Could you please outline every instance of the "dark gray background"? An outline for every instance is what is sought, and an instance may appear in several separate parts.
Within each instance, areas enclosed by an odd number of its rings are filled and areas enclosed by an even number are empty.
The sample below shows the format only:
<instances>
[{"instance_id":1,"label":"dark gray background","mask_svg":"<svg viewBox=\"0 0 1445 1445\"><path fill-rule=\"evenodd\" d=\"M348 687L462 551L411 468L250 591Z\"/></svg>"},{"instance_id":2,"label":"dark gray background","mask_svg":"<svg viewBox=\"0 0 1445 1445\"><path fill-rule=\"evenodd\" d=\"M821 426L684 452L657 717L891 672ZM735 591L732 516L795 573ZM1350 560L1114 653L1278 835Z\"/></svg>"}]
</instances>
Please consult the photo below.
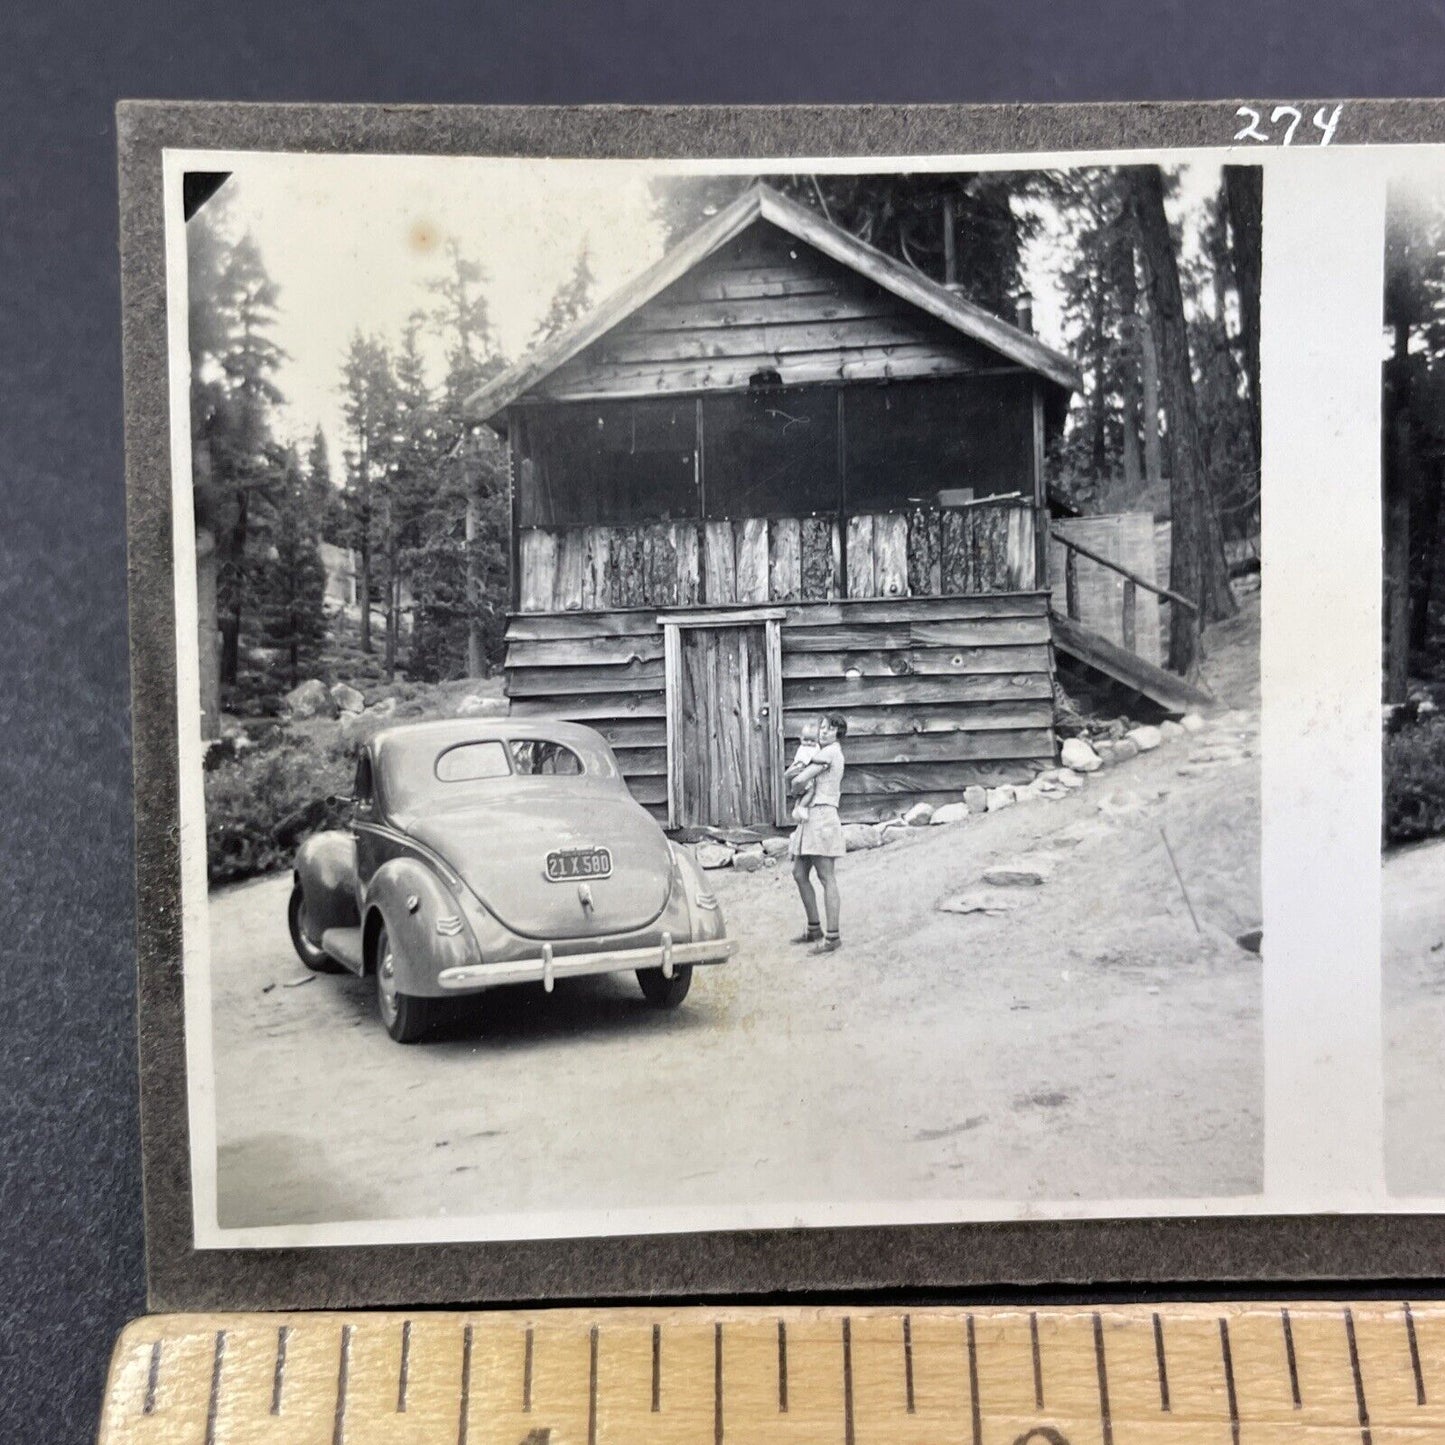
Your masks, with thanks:
<instances>
[{"instance_id":1,"label":"dark gray background","mask_svg":"<svg viewBox=\"0 0 1445 1445\"><path fill-rule=\"evenodd\" d=\"M1440 84L1445 3L1143 3L1085 6L1046 1L737 0L707 7L623 0L412 3L85 4L11 0L0 15L0 850L0 916L7 924L0 997L0 1440L81 1442L91 1436L109 1345L122 1322L144 1308L133 1008L132 904L113 102L123 96L227 99L421 101L979 101L1431 94Z\"/></svg>"}]
</instances>

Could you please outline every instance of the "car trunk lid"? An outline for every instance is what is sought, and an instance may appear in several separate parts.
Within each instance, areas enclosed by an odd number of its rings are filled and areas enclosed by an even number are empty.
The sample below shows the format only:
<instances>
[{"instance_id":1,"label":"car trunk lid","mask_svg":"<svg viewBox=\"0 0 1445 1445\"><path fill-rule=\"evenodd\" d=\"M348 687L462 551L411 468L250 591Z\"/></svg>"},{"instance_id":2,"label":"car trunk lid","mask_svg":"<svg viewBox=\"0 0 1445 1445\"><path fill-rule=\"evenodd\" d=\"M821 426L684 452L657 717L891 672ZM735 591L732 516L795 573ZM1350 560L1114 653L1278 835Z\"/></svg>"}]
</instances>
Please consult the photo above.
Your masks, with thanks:
<instances>
[{"instance_id":1,"label":"car trunk lid","mask_svg":"<svg viewBox=\"0 0 1445 1445\"><path fill-rule=\"evenodd\" d=\"M562 807L554 804L543 789L431 814L407 824L409 835L444 858L499 921L519 935L541 939L568 939L630 932L646 927L664 911L671 886L672 860L668 841L649 816L631 798L599 793L580 796L574 782ZM599 850L604 848L611 868L605 877L597 874Z\"/></svg>"}]
</instances>

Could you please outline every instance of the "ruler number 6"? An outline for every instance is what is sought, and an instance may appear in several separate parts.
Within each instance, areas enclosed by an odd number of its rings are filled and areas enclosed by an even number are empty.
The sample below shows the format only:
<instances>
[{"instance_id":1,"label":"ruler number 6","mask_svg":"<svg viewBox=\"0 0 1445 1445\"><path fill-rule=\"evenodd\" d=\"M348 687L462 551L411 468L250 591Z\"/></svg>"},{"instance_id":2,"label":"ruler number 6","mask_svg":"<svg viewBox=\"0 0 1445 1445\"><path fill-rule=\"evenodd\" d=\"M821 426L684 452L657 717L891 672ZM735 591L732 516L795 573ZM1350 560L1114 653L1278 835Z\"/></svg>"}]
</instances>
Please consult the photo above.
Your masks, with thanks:
<instances>
[{"instance_id":1,"label":"ruler number 6","mask_svg":"<svg viewBox=\"0 0 1445 1445\"><path fill-rule=\"evenodd\" d=\"M1242 105L1236 109L1236 117L1244 120L1244 124L1233 136L1234 142L1247 141L1268 144L1275 138L1260 128L1264 113L1250 106ZM1269 123L1274 127L1287 118L1288 122L1279 143L1289 147L1293 142L1297 129L1304 119L1304 113L1293 105L1278 105L1270 112ZM1315 112L1310 123L1320 132L1319 145L1328 145L1333 138L1341 116L1342 104L1336 104L1331 112L1321 105Z\"/></svg>"}]
</instances>

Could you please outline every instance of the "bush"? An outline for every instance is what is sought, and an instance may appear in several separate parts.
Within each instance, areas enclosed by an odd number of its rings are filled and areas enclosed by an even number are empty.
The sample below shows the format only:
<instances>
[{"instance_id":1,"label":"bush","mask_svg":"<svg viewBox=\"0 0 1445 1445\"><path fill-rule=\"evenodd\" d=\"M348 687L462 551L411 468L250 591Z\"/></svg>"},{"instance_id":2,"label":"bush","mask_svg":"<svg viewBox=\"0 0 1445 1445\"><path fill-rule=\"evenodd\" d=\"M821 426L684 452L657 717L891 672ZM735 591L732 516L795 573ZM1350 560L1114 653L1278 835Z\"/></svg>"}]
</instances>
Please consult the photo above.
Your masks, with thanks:
<instances>
[{"instance_id":1,"label":"bush","mask_svg":"<svg viewBox=\"0 0 1445 1445\"><path fill-rule=\"evenodd\" d=\"M1384 738L1384 798L1383 819L1384 835L1386 843L1404 843L1445 834L1445 716L1433 716L1402 728Z\"/></svg>"},{"instance_id":2,"label":"bush","mask_svg":"<svg viewBox=\"0 0 1445 1445\"><path fill-rule=\"evenodd\" d=\"M220 762L205 773L208 873L211 885L234 881L288 865L301 838L337 821L324 804L325 796L348 793L354 766L354 751L334 735L328 739L284 732L265 745Z\"/></svg>"}]
</instances>

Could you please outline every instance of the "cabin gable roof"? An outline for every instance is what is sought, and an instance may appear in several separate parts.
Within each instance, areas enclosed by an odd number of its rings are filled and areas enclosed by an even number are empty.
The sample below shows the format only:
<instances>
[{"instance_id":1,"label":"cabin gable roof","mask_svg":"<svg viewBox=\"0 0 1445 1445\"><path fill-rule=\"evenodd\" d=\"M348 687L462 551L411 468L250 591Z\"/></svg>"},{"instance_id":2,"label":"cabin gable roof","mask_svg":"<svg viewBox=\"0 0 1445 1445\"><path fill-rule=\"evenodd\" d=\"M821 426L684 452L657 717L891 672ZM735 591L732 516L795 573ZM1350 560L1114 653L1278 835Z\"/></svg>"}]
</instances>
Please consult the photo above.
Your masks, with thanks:
<instances>
[{"instance_id":1,"label":"cabin gable roof","mask_svg":"<svg viewBox=\"0 0 1445 1445\"><path fill-rule=\"evenodd\" d=\"M699 227L652 266L610 296L574 326L546 342L467 399L467 409L475 420L491 422L510 404L537 389L659 297L761 221L800 242L872 286L906 304L922 327L969 342L968 350L984 349L1047 380L1065 407L1068 393L1080 389L1081 379L1075 363L1022 330L872 248L824 218L765 185L756 184Z\"/></svg>"}]
</instances>

